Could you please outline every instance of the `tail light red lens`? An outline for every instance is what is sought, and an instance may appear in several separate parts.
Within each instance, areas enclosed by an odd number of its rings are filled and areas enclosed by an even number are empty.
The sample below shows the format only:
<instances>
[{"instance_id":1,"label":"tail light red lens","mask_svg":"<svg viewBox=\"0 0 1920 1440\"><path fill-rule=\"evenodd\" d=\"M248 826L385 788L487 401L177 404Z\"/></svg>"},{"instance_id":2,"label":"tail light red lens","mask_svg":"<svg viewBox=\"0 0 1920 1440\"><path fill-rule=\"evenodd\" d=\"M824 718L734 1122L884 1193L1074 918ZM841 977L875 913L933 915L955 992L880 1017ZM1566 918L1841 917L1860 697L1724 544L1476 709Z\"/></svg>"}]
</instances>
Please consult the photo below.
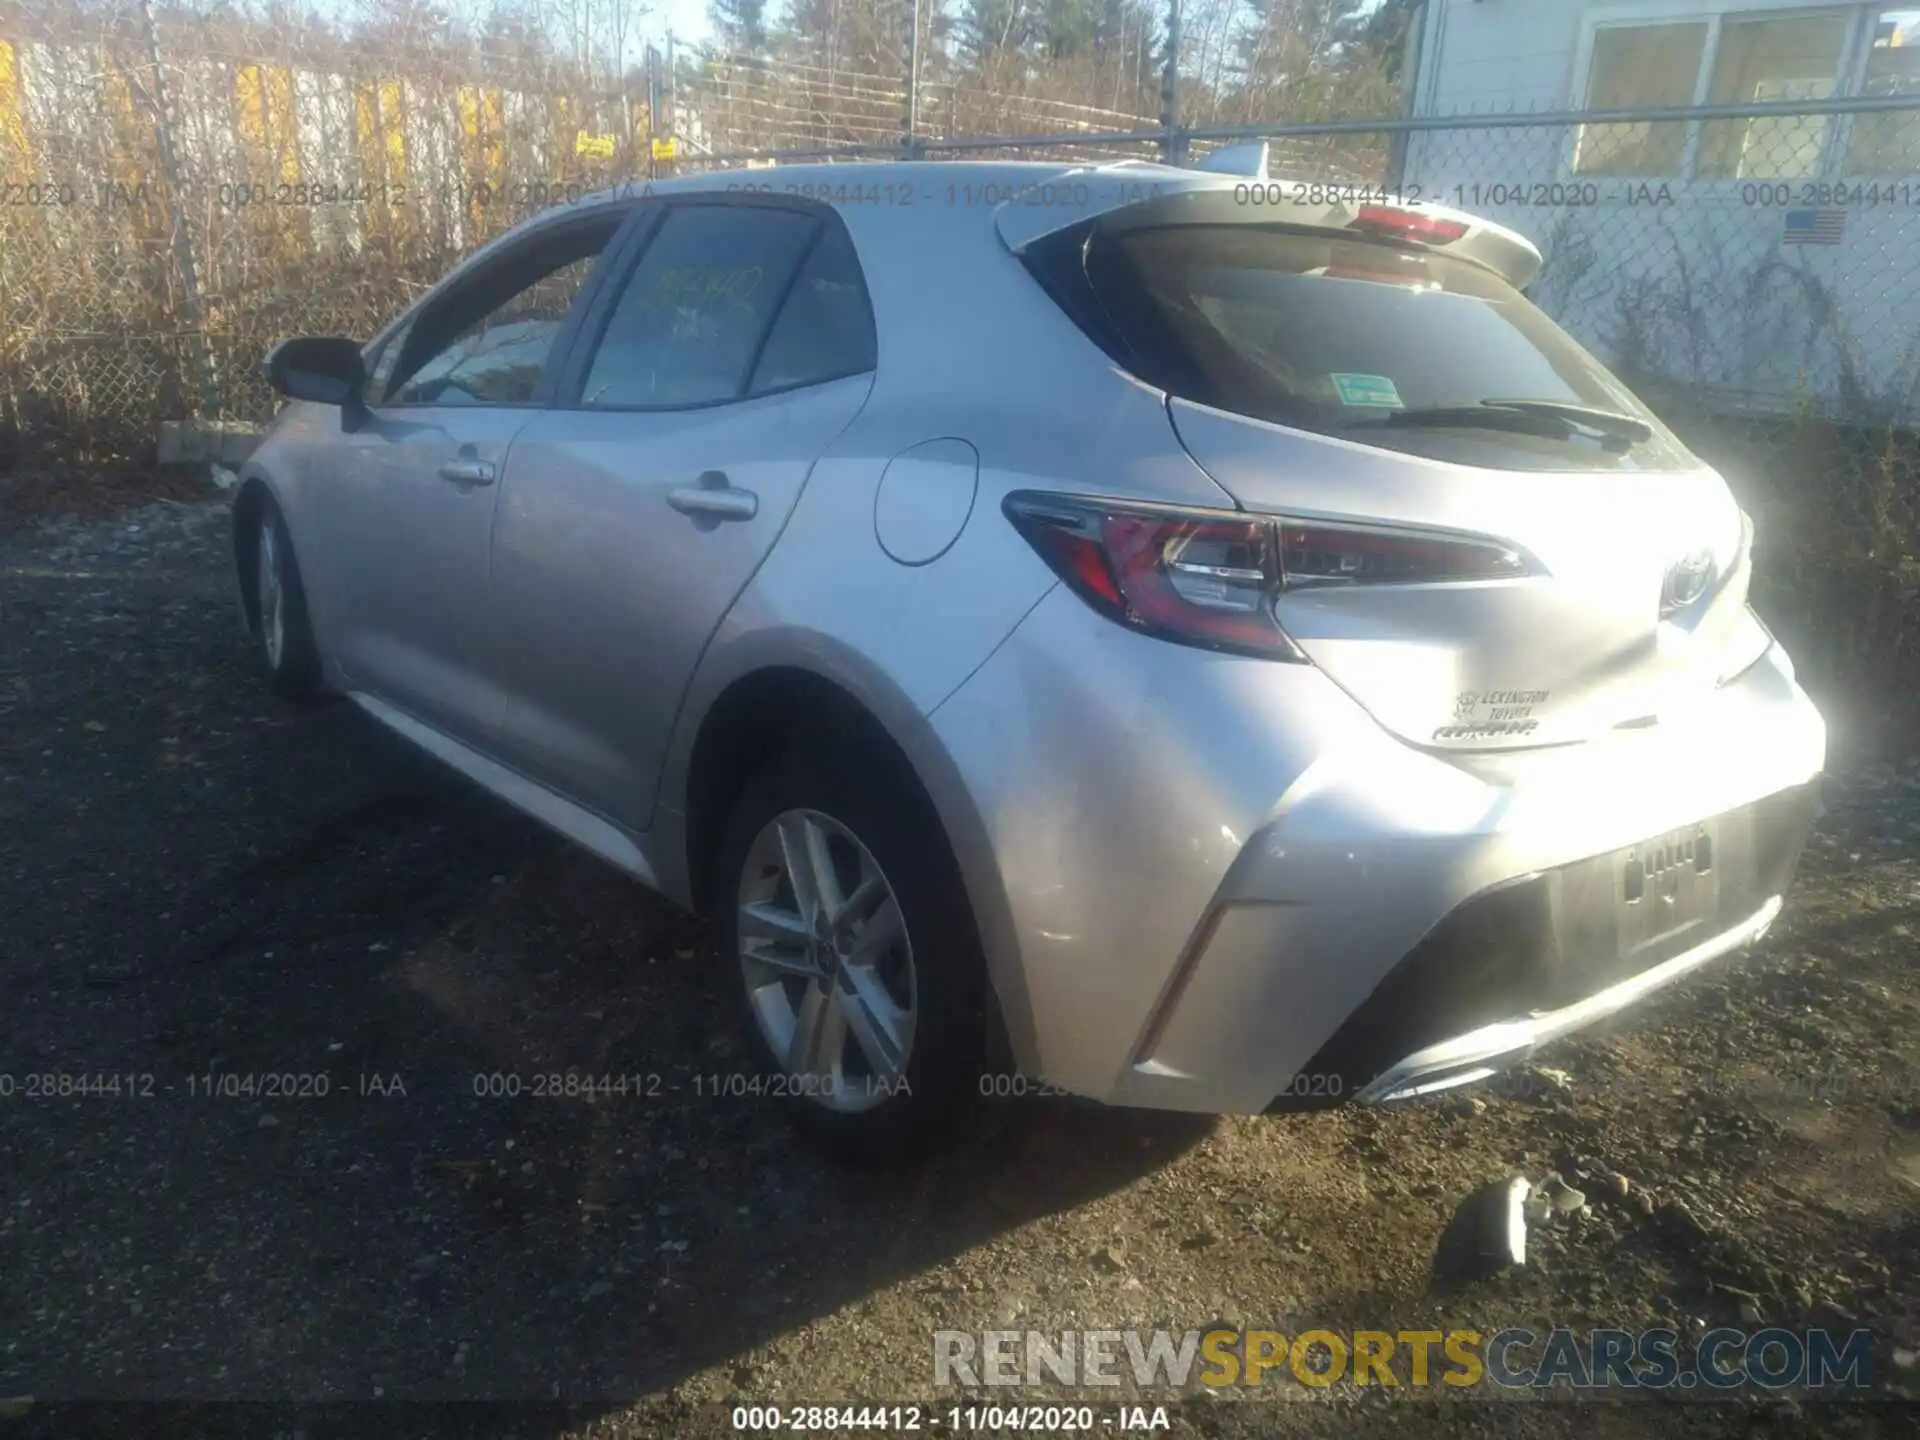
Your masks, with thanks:
<instances>
[{"instance_id":1,"label":"tail light red lens","mask_svg":"<svg viewBox=\"0 0 1920 1440\"><path fill-rule=\"evenodd\" d=\"M1097 611L1129 627L1197 646L1291 660L1304 658L1273 618L1271 602L1281 580L1271 523L1233 514L1115 505L1085 498L1023 492L1007 497L1004 512L1060 577Z\"/></svg>"},{"instance_id":2,"label":"tail light red lens","mask_svg":"<svg viewBox=\"0 0 1920 1440\"><path fill-rule=\"evenodd\" d=\"M1466 234L1469 227L1466 223L1420 212L1385 206L1362 206L1347 228L1394 235L1436 244L1446 244L1457 240Z\"/></svg>"},{"instance_id":3,"label":"tail light red lens","mask_svg":"<svg viewBox=\"0 0 1920 1440\"><path fill-rule=\"evenodd\" d=\"M1261 652L1293 649L1272 616L1270 603L1275 575L1270 527L1260 522L1234 519L1167 518L1109 515L1101 519L1102 536L1127 603L1147 628Z\"/></svg>"},{"instance_id":4,"label":"tail light red lens","mask_svg":"<svg viewBox=\"0 0 1920 1440\"><path fill-rule=\"evenodd\" d=\"M1011 521L1068 586L1102 615L1140 631L1206 648L1292 661L1306 660L1274 615L1274 602L1284 591L1312 587L1509 579L1532 573L1531 561L1498 541L1298 522L1231 512L1193 511L1039 492L1015 492L1002 506Z\"/></svg>"}]
</instances>

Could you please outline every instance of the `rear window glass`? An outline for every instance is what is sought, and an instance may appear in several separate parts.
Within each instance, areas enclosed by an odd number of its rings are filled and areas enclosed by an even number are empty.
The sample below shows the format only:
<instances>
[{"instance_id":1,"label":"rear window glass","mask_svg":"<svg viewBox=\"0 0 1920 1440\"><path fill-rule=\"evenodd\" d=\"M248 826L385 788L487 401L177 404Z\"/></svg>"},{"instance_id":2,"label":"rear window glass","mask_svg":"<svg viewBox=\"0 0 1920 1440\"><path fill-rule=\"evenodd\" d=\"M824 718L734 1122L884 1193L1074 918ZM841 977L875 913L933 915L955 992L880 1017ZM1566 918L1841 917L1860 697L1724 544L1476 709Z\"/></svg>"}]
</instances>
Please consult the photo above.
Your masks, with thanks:
<instances>
[{"instance_id":1,"label":"rear window glass","mask_svg":"<svg viewBox=\"0 0 1920 1440\"><path fill-rule=\"evenodd\" d=\"M1103 235L1096 227L1080 252L1099 323L1088 326L1135 374L1185 399L1287 425L1436 457L1511 468L1673 468L1696 463L1622 383L1508 282L1477 264L1435 253L1356 239L1243 224L1165 226ZM1486 399L1550 401L1628 414L1654 427L1654 437L1624 454L1585 435L1528 434L1449 423L1417 423L1417 410L1475 408Z\"/></svg>"}]
</instances>

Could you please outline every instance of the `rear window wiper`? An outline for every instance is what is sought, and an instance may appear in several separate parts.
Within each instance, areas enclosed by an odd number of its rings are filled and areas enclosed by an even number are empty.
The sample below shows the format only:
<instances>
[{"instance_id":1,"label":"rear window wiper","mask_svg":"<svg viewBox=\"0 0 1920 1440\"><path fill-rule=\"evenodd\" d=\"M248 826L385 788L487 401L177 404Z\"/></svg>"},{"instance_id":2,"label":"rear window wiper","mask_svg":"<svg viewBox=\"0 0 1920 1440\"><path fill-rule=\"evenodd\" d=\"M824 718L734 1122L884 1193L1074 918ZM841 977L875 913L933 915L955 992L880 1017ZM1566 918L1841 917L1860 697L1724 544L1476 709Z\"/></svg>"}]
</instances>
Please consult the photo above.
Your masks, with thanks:
<instances>
[{"instance_id":1,"label":"rear window wiper","mask_svg":"<svg viewBox=\"0 0 1920 1440\"><path fill-rule=\"evenodd\" d=\"M1626 413L1568 402L1537 399L1490 399L1481 400L1482 405L1506 410L1555 416L1596 431L1608 437L1638 444L1650 440L1654 433L1652 427L1640 418Z\"/></svg>"},{"instance_id":2,"label":"rear window wiper","mask_svg":"<svg viewBox=\"0 0 1920 1440\"><path fill-rule=\"evenodd\" d=\"M1652 437L1652 427L1632 415L1567 402L1525 399L1486 399L1472 405L1444 405L1391 410L1380 416L1351 421L1346 428L1366 428L1380 426L1423 426L1502 429L1554 438L1568 438L1576 427L1598 433L1611 449L1644 442Z\"/></svg>"}]
</instances>

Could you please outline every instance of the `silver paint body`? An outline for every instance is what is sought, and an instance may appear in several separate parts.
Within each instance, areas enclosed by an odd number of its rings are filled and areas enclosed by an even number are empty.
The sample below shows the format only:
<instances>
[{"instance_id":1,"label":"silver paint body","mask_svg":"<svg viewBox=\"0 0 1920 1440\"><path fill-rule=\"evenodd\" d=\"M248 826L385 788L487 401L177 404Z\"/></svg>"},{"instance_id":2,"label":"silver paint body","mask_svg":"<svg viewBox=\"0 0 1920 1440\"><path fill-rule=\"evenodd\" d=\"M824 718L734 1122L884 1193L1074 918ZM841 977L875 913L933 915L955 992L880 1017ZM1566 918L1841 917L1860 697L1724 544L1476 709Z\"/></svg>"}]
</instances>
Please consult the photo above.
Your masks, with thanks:
<instances>
[{"instance_id":1,"label":"silver paint body","mask_svg":"<svg viewBox=\"0 0 1920 1440\"><path fill-rule=\"evenodd\" d=\"M347 435L334 408L291 402L246 470L276 496L298 556L328 681L385 723L682 904L690 902L686 781L703 722L730 687L769 667L802 668L839 686L884 726L916 768L959 860L1016 1060L1030 1076L1113 1103L1231 1112L1261 1110L1404 954L1453 907L1496 882L1622 847L1816 776L1826 733L1785 658L1747 610L1744 520L1716 473L1516 473L1421 458L1223 414L1168 397L1115 368L1036 287L1012 247L1144 189L1232 186L1232 179L1142 165L1070 172L1056 165L804 167L753 174L757 182L891 185L917 202L839 205L871 290L880 356L876 373L731 405L668 414L462 407L398 409ZM1134 497L1192 506L1433 524L1489 533L1525 547L1549 574L1517 582L1312 592L1283 596L1278 615L1313 665L1217 654L1136 634L1101 617L1061 584L1001 513L1016 488ZM1453 750L1425 739L1467 693L1547 691L1533 748ZM1684 618L1652 621L1665 568L1706 545L1728 578ZM712 469L759 498L754 518L701 527L668 499ZM999 195L1050 183L1086 203L945 203L956 181ZM1205 946L1148 1055L1141 1046L1183 955ZM656 185L650 201L739 183L738 172ZM456 485L437 474L451 460L495 466L493 484Z\"/></svg>"}]
</instances>

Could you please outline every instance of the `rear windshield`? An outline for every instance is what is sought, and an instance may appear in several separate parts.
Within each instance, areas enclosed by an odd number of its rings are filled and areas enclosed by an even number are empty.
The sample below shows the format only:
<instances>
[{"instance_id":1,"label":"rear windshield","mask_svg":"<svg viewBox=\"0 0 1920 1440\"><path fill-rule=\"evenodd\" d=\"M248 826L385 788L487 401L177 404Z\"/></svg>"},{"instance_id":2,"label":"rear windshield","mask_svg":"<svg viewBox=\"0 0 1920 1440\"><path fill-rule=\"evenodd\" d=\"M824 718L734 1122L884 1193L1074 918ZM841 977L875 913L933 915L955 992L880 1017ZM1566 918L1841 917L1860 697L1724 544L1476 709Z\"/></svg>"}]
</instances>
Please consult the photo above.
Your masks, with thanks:
<instances>
[{"instance_id":1,"label":"rear windshield","mask_svg":"<svg viewBox=\"0 0 1920 1440\"><path fill-rule=\"evenodd\" d=\"M1427 250L1335 235L1244 224L1186 224L1103 233L1097 225L1047 261L1057 272L1041 279L1107 350L1141 378L1186 399L1282 424L1445 459L1516 469L1679 468L1697 464L1621 382L1503 278L1479 265ZM1610 450L1586 432L1531 434L1461 424L1461 416L1424 423L1414 411L1479 407L1487 399L1550 401L1630 415L1654 428L1652 440ZM1057 284L1062 262L1081 265L1089 306L1069 304Z\"/></svg>"}]
</instances>

